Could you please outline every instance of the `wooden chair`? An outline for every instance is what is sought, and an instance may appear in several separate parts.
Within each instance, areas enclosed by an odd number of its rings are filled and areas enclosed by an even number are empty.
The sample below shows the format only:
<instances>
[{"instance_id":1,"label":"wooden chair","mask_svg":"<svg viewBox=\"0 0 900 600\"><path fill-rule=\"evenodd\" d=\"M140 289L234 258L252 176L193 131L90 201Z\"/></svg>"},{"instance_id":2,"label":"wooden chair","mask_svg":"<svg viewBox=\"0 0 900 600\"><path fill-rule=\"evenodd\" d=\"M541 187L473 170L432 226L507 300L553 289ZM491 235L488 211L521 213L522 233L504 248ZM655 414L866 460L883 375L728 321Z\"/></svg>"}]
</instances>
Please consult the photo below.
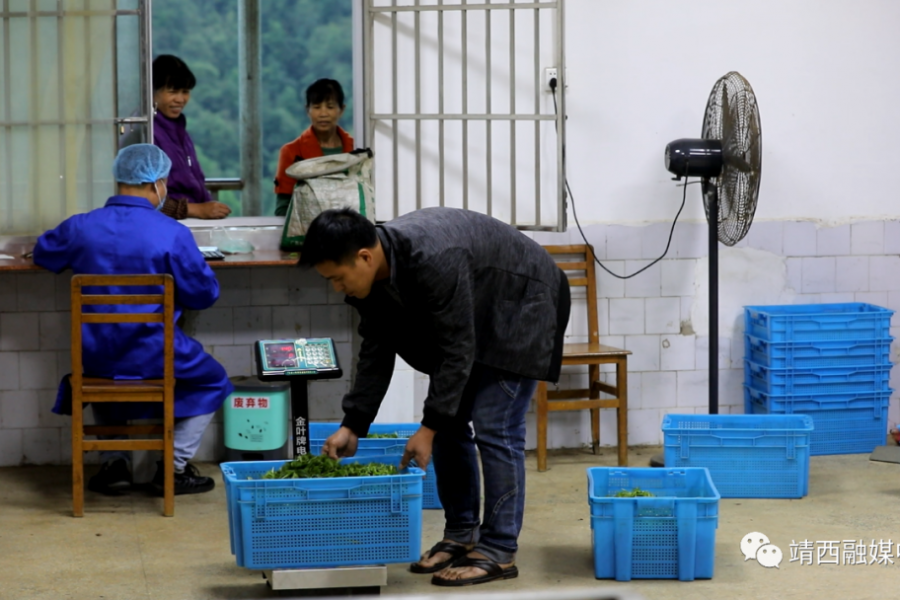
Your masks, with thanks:
<instances>
[{"instance_id":1,"label":"wooden chair","mask_svg":"<svg viewBox=\"0 0 900 600\"><path fill-rule=\"evenodd\" d=\"M587 298L588 343L564 345L562 365L588 365L588 389L548 390L547 382L539 382L536 390L538 435L537 444L538 471L547 471L547 439L548 413L554 411L581 410L589 409L591 413L592 449L595 455L599 450L599 414L601 408L615 408L617 412L618 465L627 466L627 358L632 352L600 344L597 308L597 288L594 255L590 246L582 245L544 246L568 277L571 288L586 287ZM600 368L601 364L616 364L616 383L612 385L600 381ZM600 392L613 396L600 399Z\"/></svg>"},{"instance_id":2,"label":"wooden chair","mask_svg":"<svg viewBox=\"0 0 900 600\"><path fill-rule=\"evenodd\" d=\"M74 275L71 282L72 335L71 340L73 511L75 517L82 517L84 512L84 490L83 453L98 450L161 450L163 454L164 476L164 516L174 516L174 281L169 274L157 275ZM163 379L151 380L116 380L88 377L83 375L82 342L82 324L95 324L100 323L163 323L164 352L162 357L147 357L148 362L163 359ZM163 404L163 424L157 425L84 426L83 410L85 402L159 402ZM148 304L163 305L163 313L107 313L83 312L84 305L143 305ZM91 286L163 286L163 294L83 294L83 288ZM162 439L85 440L84 436L123 435L162 435Z\"/></svg>"}]
</instances>

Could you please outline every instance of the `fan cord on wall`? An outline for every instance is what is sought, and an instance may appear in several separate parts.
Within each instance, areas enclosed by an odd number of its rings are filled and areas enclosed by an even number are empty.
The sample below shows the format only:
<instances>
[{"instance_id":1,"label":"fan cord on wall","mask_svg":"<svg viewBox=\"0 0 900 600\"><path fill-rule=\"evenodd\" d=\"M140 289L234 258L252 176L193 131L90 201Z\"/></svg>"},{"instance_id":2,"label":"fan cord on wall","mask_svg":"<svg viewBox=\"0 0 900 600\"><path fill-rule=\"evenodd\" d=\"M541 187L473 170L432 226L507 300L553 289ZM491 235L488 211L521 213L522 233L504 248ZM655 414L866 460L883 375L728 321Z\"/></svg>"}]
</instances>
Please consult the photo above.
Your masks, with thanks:
<instances>
[{"instance_id":1,"label":"fan cord on wall","mask_svg":"<svg viewBox=\"0 0 900 600\"><path fill-rule=\"evenodd\" d=\"M682 202L680 207L672 223L669 234L666 247L662 255L632 274L626 275L620 275L613 272L597 259L596 252L593 247L588 241L581 227L577 214L574 197L569 184L565 170L565 143L563 143L562 151L563 175L566 190L571 201L573 216L580 234L586 245L590 247L595 261L601 268L612 276L621 279L629 279L645 271L660 261L665 257L669 250L674 231L675 225L686 203L686 194L688 183L687 176L685 178ZM558 116L558 108L556 96L557 82L557 78L552 78L549 82L552 94L554 106L554 113Z\"/></svg>"}]
</instances>

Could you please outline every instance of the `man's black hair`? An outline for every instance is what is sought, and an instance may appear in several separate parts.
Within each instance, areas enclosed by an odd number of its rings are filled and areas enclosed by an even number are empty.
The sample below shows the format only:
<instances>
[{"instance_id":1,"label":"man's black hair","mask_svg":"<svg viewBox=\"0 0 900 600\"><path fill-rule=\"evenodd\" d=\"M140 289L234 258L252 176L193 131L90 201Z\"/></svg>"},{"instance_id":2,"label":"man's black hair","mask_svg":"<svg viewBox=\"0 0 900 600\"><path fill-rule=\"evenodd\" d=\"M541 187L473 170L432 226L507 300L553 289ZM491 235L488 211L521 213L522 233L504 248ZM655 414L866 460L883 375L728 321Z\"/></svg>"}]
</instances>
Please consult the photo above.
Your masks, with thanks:
<instances>
[{"instance_id":1,"label":"man's black hair","mask_svg":"<svg viewBox=\"0 0 900 600\"><path fill-rule=\"evenodd\" d=\"M315 218L307 229L299 263L300 267L312 267L326 261L341 263L349 261L363 248L374 248L377 244L377 236L375 226L361 214L349 208L325 210Z\"/></svg>"},{"instance_id":2,"label":"man's black hair","mask_svg":"<svg viewBox=\"0 0 900 600\"><path fill-rule=\"evenodd\" d=\"M154 92L162 88L166 88L178 90L186 89L190 90L194 88L196 84L196 78L184 61L177 57L172 55L160 55L153 61L152 70L153 90Z\"/></svg>"},{"instance_id":3,"label":"man's black hair","mask_svg":"<svg viewBox=\"0 0 900 600\"><path fill-rule=\"evenodd\" d=\"M332 79L319 79L310 85L306 91L306 106L307 108L314 104L319 104L331 100L335 101L340 107L344 107L344 92L339 82Z\"/></svg>"}]
</instances>

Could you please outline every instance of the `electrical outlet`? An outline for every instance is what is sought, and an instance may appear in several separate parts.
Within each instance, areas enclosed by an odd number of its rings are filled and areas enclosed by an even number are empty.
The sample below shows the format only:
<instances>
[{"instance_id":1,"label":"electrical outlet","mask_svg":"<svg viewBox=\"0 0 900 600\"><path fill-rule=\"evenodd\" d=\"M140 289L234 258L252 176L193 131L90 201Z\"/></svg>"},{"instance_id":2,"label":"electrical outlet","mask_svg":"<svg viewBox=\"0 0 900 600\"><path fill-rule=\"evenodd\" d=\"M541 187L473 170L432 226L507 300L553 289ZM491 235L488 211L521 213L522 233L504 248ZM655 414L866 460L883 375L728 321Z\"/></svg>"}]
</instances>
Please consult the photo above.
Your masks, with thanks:
<instances>
[{"instance_id":1,"label":"electrical outlet","mask_svg":"<svg viewBox=\"0 0 900 600\"><path fill-rule=\"evenodd\" d=\"M544 69L544 91L552 92L550 85L551 79L557 79L557 90L559 85L558 70L556 67L548 67Z\"/></svg>"}]
</instances>

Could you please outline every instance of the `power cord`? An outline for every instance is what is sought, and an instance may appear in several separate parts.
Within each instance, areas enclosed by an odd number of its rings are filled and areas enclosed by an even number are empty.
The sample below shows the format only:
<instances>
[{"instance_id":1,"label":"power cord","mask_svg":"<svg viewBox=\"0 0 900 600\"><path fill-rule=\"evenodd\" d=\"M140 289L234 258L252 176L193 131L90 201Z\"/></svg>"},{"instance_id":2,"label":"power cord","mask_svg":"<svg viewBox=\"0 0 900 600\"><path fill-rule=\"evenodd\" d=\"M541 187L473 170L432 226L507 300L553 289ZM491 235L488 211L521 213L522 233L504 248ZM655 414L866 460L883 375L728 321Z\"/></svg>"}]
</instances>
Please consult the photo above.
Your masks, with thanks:
<instances>
[{"instance_id":1,"label":"power cord","mask_svg":"<svg viewBox=\"0 0 900 600\"><path fill-rule=\"evenodd\" d=\"M681 205L674 219L670 230L666 247L662 255L637 271L629 275L620 275L615 273L610 270L597 259L593 246L589 243L582 229L577 216L575 201L566 174L565 143L563 143L562 152L563 174L566 189L570 199L574 218L579 232L586 245L591 248L596 263L605 271L614 277L621 279L629 279L639 274L653 266L665 257L670 247L675 225L686 203L686 194L689 178L685 177L684 189L682 201ZM557 78L551 78L549 82L553 98L554 108L554 112L558 117L558 108L556 95L557 83Z\"/></svg>"}]
</instances>

